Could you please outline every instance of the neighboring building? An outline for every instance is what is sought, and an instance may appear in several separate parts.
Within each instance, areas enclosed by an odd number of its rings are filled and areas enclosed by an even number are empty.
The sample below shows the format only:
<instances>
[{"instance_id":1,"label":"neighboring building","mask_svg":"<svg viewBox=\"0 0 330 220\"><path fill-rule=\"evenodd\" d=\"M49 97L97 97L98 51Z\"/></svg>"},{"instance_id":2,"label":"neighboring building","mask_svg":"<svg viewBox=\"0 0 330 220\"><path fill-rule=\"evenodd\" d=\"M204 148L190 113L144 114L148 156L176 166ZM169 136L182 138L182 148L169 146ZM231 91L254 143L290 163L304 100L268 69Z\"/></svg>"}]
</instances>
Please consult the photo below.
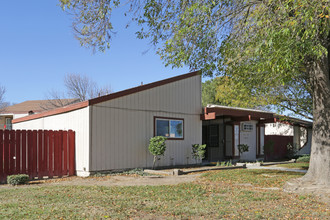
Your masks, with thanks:
<instances>
[{"instance_id":1,"label":"neighboring building","mask_svg":"<svg viewBox=\"0 0 330 220\"><path fill-rule=\"evenodd\" d=\"M64 130L73 129L76 133L76 165L77 175L86 176L98 171L113 170L152 166L153 158L148 149L149 139L154 136L163 135L168 137L166 144L167 148L164 156L158 162L158 166L168 166L192 164L196 162L191 155L192 144L202 144L201 102L201 75L197 72L187 74L140 86L64 107L41 113L13 120L15 129L41 129Z\"/></svg>"},{"instance_id":2,"label":"neighboring building","mask_svg":"<svg viewBox=\"0 0 330 220\"><path fill-rule=\"evenodd\" d=\"M284 116L286 117L277 115L277 122L273 123L266 124L265 131L265 135L269 137L292 137L292 143L296 150L297 148L297 155L310 154L311 150L312 130L312 122L300 119Z\"/></svg>"},{"instance_id":3,"label":"neighboring building","mask_svg":"<svg viewBox=\"0 0 330 220\"><path fill-rule=\"evenodd\" d=\"M264 111L241 108L223 106L219 105L208 105L204 109L204 114L202 115L203 125L203 143L207 145L207 150L206 159L210 161L218 161L232 159L238 159L248 161L254 161L264 156L263 151L264 143L265 123L274 121L273 113ZM240 144L245 144L249 146L249 151L239 155L238 146Z\"/></svg>"},{"instance_id":4,"label":"neighboring building","mask_svg":"<svg viewBox=\"0 0 330 220\"><path fill-rule=\"evenodd\" d=\"M292 125L287 123L276 122L274 123L270 123L265 125L265 135L274 135L289 136L293 136L293 127Z\"/></svg>"},{"instance_id":5,"label":"neighboring building","mask_svg":"<svg viewBox=\"0 0 330 220\"><path fill-rule=\"evenodd\" d=\"M245 161L254 161L258 159L264 160L265 156L264 147L268 140L274 140L274 148L271 153L271 158L278 159L284 158L287 154L287 146L289 143L298 149L298 154L310 154L311 140L312 122L307 121L290 117L286 117L280 116L271 112L249 109L208 104L204 109L204 114L200 117L203 121L203 144L207 144L205 160L212 161L219 161L231 159L237 159ZM249 146L249 151L239 155L238 144L245 144Z\"/></svg>"},{"instance_id":6,"label":"neighboring building","mask_svg":"<svg viewBox=\"0 0 330 220\"><path fill-rule=\"evenodd\" d=\"M12 120L32 114L34 114L42 112L46 110L53 109L57 107L71 104L77 101L75 100L77 99L61 99L59 100L33 100L27 101L0 109L0 129L6 129L11 130L12 128Z\"/></svg>"}]
</instances>

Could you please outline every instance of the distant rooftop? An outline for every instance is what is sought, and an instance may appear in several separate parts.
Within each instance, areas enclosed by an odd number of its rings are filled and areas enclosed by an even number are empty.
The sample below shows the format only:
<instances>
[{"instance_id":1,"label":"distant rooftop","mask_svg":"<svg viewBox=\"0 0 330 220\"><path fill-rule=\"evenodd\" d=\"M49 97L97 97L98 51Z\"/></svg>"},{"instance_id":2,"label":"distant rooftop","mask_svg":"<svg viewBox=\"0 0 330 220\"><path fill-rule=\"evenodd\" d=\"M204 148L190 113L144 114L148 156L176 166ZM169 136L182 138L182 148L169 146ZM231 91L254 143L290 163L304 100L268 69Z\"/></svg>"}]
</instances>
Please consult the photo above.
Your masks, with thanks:
<instances>
[{"instance_id":1,"label":"distant rooftop","mask_svg":"<svg viewBox=\"0 0 330 220\"><path fill-rule=\"evenodd\" d=\"M6 107L0 110L1 115L2 114L7 114L11 113L16 114L23 114L27 113L31 111L35 113L36 113L60 107L71 104L77 102L77 99L55 99L53 100L32 100L26 101L21 103Z\"/></svg>"}]
</instances>

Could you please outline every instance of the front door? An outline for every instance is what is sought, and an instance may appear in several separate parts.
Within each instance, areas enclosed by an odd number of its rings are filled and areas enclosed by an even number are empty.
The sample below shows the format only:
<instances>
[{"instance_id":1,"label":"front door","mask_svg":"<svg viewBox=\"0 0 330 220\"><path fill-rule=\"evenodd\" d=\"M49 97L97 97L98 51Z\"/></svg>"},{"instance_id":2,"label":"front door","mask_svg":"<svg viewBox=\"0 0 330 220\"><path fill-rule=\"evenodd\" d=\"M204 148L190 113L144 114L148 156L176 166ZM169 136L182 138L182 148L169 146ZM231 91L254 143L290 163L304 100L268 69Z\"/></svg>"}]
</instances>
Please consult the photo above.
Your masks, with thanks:
<instances>
[{"instance_id":1,"label":"front door","mask_svg":"<svg viewBox=\"0 0 330 220\"><path fill-rule=\"evenodd\" d=\"M213 161L218 160L221 158L221 153L219 141L219 125L217 124L212 124L214 125L209 125L203 126L202 133L203 131L203 144L206 144L206 147L205 160Z\"/></svg>"}]
</instances>

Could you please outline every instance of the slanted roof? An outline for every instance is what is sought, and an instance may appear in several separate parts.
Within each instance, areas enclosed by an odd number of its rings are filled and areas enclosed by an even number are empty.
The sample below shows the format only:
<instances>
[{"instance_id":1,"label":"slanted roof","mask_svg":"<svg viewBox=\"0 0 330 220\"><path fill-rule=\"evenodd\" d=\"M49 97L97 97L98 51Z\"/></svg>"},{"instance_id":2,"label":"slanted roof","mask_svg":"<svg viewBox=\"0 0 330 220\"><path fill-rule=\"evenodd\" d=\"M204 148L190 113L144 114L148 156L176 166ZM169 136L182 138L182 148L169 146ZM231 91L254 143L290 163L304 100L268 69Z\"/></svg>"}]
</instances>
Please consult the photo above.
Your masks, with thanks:
<instances>
[{"instance_id":1,"label":"slanted roof","mask_svg":"<svg viewBox=\"0 0 330 220\"><path fill-rule=\"evenodd\" d=\"M25 114L31 111L35 113L38 113L46 110L53 109L60 106L72 104L72 103L76 102L76 99L60 99L56 100L32 100L26 101L21 103L6 107L0 111L3 114Z\"/></svg>"},{"instance_id":2,"label":"slanted roof","mask_svg":"<svg viewBox=\"0 0 330 220\"><path fill-rule=\"evenodd\" d=\"M113 93L86 101L77 103L60 108L58 108L45 112L38 114L31 115L13 120L13 123L17 123L44 117L55 115L80 109L85 107L114 99L132 94L146 90L161 86L178 81L189 78L195 76L200 75L200 71L196 71L194 72L193 72L177 76L159 81L139 86Z\"/></svg>"}]
</instances>

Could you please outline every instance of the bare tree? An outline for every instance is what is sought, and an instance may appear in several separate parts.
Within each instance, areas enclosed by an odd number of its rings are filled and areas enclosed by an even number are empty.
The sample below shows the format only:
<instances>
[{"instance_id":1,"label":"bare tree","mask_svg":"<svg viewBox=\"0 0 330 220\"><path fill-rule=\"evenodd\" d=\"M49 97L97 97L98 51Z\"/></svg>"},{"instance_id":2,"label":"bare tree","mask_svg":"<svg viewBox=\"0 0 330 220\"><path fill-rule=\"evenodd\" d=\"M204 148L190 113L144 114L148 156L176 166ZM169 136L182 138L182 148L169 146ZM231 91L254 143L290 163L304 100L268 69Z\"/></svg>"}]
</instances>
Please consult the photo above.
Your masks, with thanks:
<instances>
[{"instance_id":1,"label":"bare tree","mask_svg":"<svg viewBox=\"0 0 330 220\"><path fill-rule=\"evenodd\" d=\"M7 107L8 103L4 101L4 96L6 91L5 87L0 85L0 112L3 111L4 108Z\"/></svg>"},{"instance_id":2,"label":"bare tree","mask_svg":"<svg viewBox=\"0 0 330 220\"><path fill-rule=\"evenodd\" d=\"M91 79L86 76L87 75L76 74L70 73L72 74L67 74L64 79L64 83L69 97L79 99L79 101L83 101L108 94L112 92L110 86L100 87Z\"/></svg>"},{"instance_id":3,"label":"bare tree","mask_svg":"<svg viewBox=\"0 0 330 220\"><path fill-rule=\"evenodd\" d=\"M46 110L61 107L77 102L85 101L90 99L109 94L112 92L111 88L109 85L101 87L97 85L98 84L85 75L72 73L68 74L64 77L64 83L66 90L65 92L60 92L55 90L51 90L46 96L47 96L48 103L42 105L41 107Z\"/></svg>"},{"instance_id":4,"label":"bare tree","mask_svg":"<svg viewBox=\"0 0 330 220\"><path fill-rule=\"evenodd\" d=\"M40 107L45 110L48 110L57 108L72 104L80 101L78 100L80 99L69 99L63 94L65 93L61 93L53 89L46 95L46 97L47 101L40 104Z\"/></svg>"}]
</instances>

